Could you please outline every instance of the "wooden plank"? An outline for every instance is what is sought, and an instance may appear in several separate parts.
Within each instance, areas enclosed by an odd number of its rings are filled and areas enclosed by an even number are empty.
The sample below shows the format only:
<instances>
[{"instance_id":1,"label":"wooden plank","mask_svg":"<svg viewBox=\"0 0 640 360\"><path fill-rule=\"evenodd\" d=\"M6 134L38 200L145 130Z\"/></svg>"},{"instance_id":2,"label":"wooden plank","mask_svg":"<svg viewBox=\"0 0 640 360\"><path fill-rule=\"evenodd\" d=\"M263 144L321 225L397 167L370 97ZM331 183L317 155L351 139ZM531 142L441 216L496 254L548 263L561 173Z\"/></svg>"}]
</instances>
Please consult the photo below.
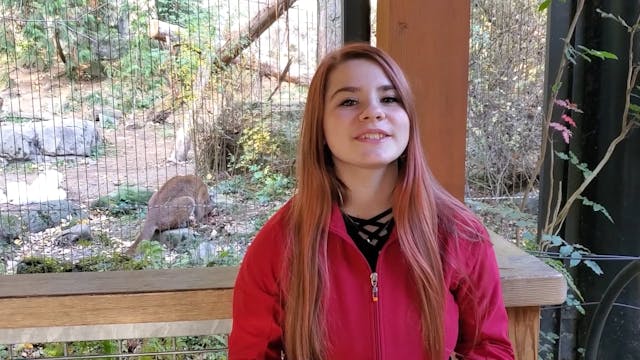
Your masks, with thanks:
<instances>
[{"instance_id":1,"label":"wooden plank","mask_svg":"<svg viewBox=\"0 0 640 360\"><path fill-rule=\"evenodd\" d=\"M537 258L525 252L512 243L495 233L491 233L491 237L494 247L500 272L504 300L507 307L520 307L561 304L566 299L567 287L564 276Z\"/></svg>"},{"instance_id":2,"label":"wooden plank","mask_svg":"<svg viewBox=\"0 0 640 360\"><path fill-rule=\"evenodd\" d=\"M140 338L190 336L221 334L228 334L231 330L231 319L223 320L183 321L163 323L113 324L103 325L69 326L36 327L15 329L0 329L0 344L17 344L26 342L37 343L106 340Z\"/></svg>"},{"instance_id":3,"label":"wooden plank","mask_svg":"<svg viewBox=\"0 0 640 360\"><path fill-rule=\"evenodd\" d=\"M537 306L531 306L529 307L523 307L507 308L509 320L509 336L514 347L515 355L516 360L534 360L538 358L538 343L540 308Z\"/></svg>"},{"instance_id":4,"label":"wooden plank","mask_svg":"<svg viewBox=\"0 0 640 360\"><path fill-rule=\"evenodd\" d=\"M45 297L7 298L0 300L0 318L2 322L0 328L10 328L115 324L206 320L231 318L232 289L220 290L196 290L190 291L123 294L107 295L78 295Z\"/></svg>"},{"instance_id":5,"label":"wooden plank","mask_svg":"<svg viewBox=\"0 0 640 360\"><path fill-rule=\"evenodd\" d=\"M407 0L377 0L377 46L391 54L404 70L415 94L422 142L431 168L436 177L450 193L462 200L465 186L466 127L467 109L470 10L470 0L441 1Z\"/></svg>"},{"instance_id":6,"label":"wooden plank","mask_svg":"<svg viewBox=\"0 0 640 360\"><path fill-rule=\"evenodd\" d=\"M0 298L50 296L84 294L105 294L157 292L168 291L180 291L204 289L229 289L233 288L237 271L237 267L215 267L209 268L172 269L129 271L87 272L34 274L6 275L0 277Z\"/></svg>"}]
</instances>

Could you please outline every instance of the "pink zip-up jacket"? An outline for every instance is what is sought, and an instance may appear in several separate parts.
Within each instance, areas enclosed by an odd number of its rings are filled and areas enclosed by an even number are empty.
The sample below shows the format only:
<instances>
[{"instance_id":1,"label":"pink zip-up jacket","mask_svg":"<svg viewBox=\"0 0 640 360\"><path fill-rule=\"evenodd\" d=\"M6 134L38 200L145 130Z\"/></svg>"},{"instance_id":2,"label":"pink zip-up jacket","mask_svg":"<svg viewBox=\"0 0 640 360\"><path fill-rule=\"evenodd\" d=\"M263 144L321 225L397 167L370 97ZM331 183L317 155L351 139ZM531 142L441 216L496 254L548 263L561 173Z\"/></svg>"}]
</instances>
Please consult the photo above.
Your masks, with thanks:
<instances>
[{"instance_id":1,"label":"pink zip-up jacket","mask_svg":"<svg viewBox=\"0 0 640 360\"><path fill-rule=\"evenodd\" d=\"M328 341L327 360L393 360L430 359L422 343L420 310L416 305L416 285L401 250L395 229L381 251L374 273L348 234L339 208L334 205L329 229L327 249L330 288L326 305ZM495 255L486 230L479 222L477 228L483 240L442 239L446 248L443 260L446 285L445 332L446 359L455 354L464 359L515 359L508 335L508 319L503 301ZM233 324L229 342L229 359L281 359L285 295L282 276L284 260L287 204L266 223L249 247L240 268L234 289L233 308Z\"/></svg>"}]
</instances>

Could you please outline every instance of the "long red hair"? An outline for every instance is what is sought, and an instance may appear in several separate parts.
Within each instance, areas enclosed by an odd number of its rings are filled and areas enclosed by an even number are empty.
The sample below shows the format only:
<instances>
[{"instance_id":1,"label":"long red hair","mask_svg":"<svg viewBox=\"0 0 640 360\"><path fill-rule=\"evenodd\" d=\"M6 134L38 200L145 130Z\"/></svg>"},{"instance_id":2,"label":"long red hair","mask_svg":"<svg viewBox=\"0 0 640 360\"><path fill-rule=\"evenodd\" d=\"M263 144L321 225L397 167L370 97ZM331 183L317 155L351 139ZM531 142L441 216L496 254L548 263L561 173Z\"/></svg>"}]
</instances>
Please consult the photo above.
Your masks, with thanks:
<instances>
[{"instance_id":1,"label":"long red hair","mask_svg":"<svg viewBox=\"0 0 640 360\"><path fill-rule=\"evenodd\" d=\"M288 249L288 265L289 273L285 314L285 327L284 342L287 359L322 359L327 345L323 309L323 297L327 276L326 254L328 229L332 204L340 201L343 183L337 178L323 130L324 107L329 75L339 64L352 59L367 59L379 65L394 86L411 122L408 146L398 162L399 168L398 180L393 194L392 207L400 246L418 287L419 303L422 313L422 328L425 348L434 360L444 357L444 297L445 291L442 261L442 248L438 235L461 230L472 233L472 214L437 183L427 166L420 140L415 102L408 83L397 63L383 51L367 44L356 43L345 46L327 55L318 66L310 85L300 133L297 161L297 188L289 215L291 227Z\"/></svg>"}]
</instances>

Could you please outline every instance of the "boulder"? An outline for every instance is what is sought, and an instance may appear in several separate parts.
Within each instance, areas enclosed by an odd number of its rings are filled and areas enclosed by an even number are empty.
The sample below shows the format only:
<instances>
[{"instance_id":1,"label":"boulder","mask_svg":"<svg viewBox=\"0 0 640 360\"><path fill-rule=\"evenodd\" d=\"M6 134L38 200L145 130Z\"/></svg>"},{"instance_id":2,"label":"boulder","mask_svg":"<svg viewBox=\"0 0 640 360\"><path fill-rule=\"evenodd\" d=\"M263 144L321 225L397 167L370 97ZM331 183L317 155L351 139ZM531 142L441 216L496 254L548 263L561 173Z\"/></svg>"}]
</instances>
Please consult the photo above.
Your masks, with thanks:
<instances>
[{"instance_id":1,"label":"boulder","mask_svg":"<svg viewBox=\"0 0 640 360\"><path fill-rule=\"evenodd\" d=\"M0 126L0 134L3 134L0 138L0 157L4 158L7 160L29 160L39 153L37 146L37 140L33 123L11 123Z\"/></svg>"},{"instance_id":2,"label":"boulder","mask_svg":"<svg viewBox=\"0 0 640 360\"><path fill-rule=\"evenodd\" d=\"M57 120L42 121L41 126L36 131L40 152L45 155L49 155L58 156L67 155L90 156L99 143L99 138L97 130L93 121L80 120L74 119L63 119Z\"/></svg>"}]
</instances>

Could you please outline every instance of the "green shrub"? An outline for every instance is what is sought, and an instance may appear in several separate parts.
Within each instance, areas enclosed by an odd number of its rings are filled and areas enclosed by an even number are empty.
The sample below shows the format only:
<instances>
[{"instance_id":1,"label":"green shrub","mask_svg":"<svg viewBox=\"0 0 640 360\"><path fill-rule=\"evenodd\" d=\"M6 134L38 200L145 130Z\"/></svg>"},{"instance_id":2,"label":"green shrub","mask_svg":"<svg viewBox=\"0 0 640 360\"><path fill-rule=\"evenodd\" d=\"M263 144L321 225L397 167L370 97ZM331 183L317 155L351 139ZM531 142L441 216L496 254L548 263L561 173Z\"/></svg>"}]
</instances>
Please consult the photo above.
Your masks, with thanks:
<instances>
[{"instance_id":1,"label":"green shrub","mask_svg":"<svg viewBox=\"0 0 640 360\"><path fill-rule=\"evenodd\" d=\"M112 271L123 270L141 270L145 268L145 265L142 261L134 260L126 256L119 253L111 253L109 254L104 254L83 258L73 265L73 271L86 272Z\"/></svg>"},{"instance_id":2,"label":"green shrub","mask_svg":"<svg viewBox=\"0 0 640 360\"><path fill-rule=\"evenodd\" d=\"M25 257L16 265L16 274L50 273L59 273L72 271L73 265L69 262L63 261L47 257Z\"/></svg>"},{"instance_id":3,"label":"green shrub","mask_svg":"<svg viewBox=\"0 0 640 360\"><path fill-rule=\"evenodd\" d=\"M102 210L116 216L128 215L135 214L145 207L154 191L152 191L136 187L126 186L122 186L115 191L105 196L102 196L92 203L91 209Z\"/></svg>"}]
</instances>

